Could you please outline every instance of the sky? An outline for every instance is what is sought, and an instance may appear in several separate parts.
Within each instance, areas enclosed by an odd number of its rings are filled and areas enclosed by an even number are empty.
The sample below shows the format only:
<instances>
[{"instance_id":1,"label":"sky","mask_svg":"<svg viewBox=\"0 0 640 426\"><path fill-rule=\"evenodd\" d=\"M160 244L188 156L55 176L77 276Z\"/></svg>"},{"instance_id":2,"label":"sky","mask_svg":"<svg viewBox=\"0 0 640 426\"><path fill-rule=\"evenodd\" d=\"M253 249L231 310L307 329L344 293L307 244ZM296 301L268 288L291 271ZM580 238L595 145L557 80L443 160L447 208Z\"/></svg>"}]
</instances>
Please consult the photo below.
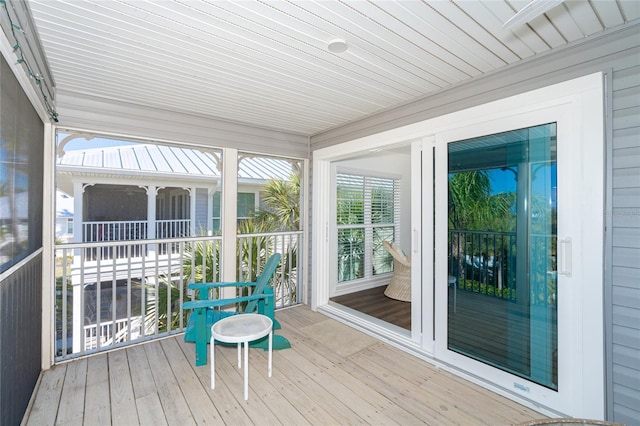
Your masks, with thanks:
<instances>
[{"instance_id":1,"label":"sky","mask_svg":"<svg viewBox=\"0 0 640 426\"><path fill-rule=\"evenodd\" d=\"M97 148L111 147L120 146L135 145L137 143L96 137L90 140L87 140L83 138L79 138L73 139L65 144L64 149L65 151L82 150ZM68 136L68 134L60 133L58 135L58 143L63 139Z\"/></svg>"}]
</instances>

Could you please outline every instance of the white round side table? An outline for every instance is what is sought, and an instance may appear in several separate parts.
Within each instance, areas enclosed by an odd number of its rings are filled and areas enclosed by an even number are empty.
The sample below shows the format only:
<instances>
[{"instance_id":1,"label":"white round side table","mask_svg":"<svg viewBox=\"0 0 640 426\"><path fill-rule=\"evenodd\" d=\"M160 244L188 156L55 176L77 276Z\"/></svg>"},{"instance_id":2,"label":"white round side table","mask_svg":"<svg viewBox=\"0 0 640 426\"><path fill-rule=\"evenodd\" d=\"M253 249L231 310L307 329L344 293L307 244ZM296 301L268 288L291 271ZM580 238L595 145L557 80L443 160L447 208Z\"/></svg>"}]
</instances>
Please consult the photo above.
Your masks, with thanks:
<instances>
[{"instance_id":1,"label":"white round side table","mask_svg":"<svg viewBox=\"0 0 640 426\"><path fill-rule=\"evenodd\" d=\"M239 314L224 318L212 325L210 346L211 356L211 389L215 389L215 340L225 343L237 343L238 353L238 368L242 368L241 351L241 347L244 343L244 399L248 400L248 350L250 342L264 337L268 335L268 376L271 377L272 373L272 356L273 322L269 317L259 314Z\"/></svg>"}]
</instances>

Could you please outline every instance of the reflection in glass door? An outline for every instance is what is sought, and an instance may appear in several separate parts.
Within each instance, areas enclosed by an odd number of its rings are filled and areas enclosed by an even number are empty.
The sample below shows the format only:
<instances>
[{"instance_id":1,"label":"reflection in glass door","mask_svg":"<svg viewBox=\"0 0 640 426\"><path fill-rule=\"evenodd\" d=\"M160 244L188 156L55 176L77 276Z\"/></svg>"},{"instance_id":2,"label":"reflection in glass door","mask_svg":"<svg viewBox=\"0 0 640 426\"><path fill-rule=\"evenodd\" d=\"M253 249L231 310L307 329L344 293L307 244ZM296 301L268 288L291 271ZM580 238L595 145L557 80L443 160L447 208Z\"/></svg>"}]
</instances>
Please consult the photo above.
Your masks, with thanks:
<instances>
[{"instance_id":1,"label":"reflection in glass door","mask_svg":"<svg viewBox=\"0 0 640 426\"><path fill-rule=\"evenodd\" d=\"M448 349L554 390L558 390L557 347L557 293L556 244L557 208L556 123L543 125L448 143L448 273L449 277L448 322Z\"/></svg>"}]
</instances>

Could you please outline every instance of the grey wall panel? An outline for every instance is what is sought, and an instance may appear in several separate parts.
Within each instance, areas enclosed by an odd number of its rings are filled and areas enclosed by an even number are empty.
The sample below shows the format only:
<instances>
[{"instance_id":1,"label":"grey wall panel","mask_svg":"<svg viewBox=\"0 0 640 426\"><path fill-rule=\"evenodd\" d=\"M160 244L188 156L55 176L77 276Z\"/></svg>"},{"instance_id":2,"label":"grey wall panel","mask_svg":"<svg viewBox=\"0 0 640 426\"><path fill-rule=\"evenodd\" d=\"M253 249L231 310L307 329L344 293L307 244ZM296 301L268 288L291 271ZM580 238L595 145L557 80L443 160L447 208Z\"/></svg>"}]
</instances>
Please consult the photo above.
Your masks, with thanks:
<instances>
[{"instance_id":1,"label":"grey wall panel","mask_svg":"<svg viewBox=\"0 0 640 426\"><path fill-rule=\"evenodd\" d=\"M637 99L640 94L640 89L638 86L635 86L620 90L614 90L614 95L613 100L617 108L633 108L637 106Z\"/></svg>"},{"instance_id":2,"label":"grey wall panel","mask_svg":"<svg viewBox=\"0 0 640 426\"><path fill-rule=\"evenodd\" d=\"M616 284L616 286L635 288L638 288L638 279L639 279L637 267L625 268L627 267L615 267L612 272L613 280Z\"/></svg>"},{"instance_id":3,"label":"grey wall panel","mask_svg":"<svg viewBox=\"0 0 640 426\"><path fill-rule=\"evenodd\" d=\"M636 106L637 107L630 107L621 109L616 111L614 115L613 128L619 130L632 128L636 128L640 126L640 107Z\"/></svg>"},{"instance_id":4,"label":"grey wall panel","mask_svg":"<svg viewBox=\"0 0 640 426\"><path fill-rule=\"evenodd\" d=\"M61 126L69 127L99 132L105 132L138 137L173 141L188 144L193 144L217 147L228 147L250 152L267 153L274 155L283 155L301 158L307 158L309 154L309 141L307 136L254 127L246 125L204 117L165 111L149 107L102 99L74 93L60 91L58 94L57 109Z\"/></svg>"},{"instance_id":5,"label":"grey wall panel","mask_svg":"<svg viewBox=\"0 0 640 426\"><path fill-rule=\"evenodd\" d=\"M640 250L638 249L623 247L619 247L616 245L614 245L613 250L613 266L621 266L631 268L636 268L640 259ZM614 243L617 244L617 241Z\"/></svg>"},{"instance_id":6,"label":"grey wall panel","mask_svg":"<svg viewBox=\"0 0 640 426\"><path fill-rule=\"evenodd\" d=\"M613 360L616 365L627 365L631 364L640 358L640 350L628 347L617 345L613 354Z\"/></svg>"},{"instance_id":7,"label":"grey wall panel","mask_svg":"<svg viewBox=\"0 0 640 426\"><path fill-rule=\"evenodd\" d=\"M616 366L615 369L619 376L626 379L620 381L617 385L628 389L625 393L628 397L634 394L638 394L637 389L633 389L637 384L635 380L633 380L633 371L625 367L620 366ZM627 404L623 404L633 408L638 406L628 402L627 400Z\"/></svg>"},{"instance_id":8,"label":"grey wall panel","mask_svg":"<svg viewBox=\"0 0 640 426\"><path fill-rule=\"evenodd\" d=\"M633 223L633 217L631 217L636 209L640 208L640 188L621 188L612 190L615 195L614 202L612 206L615 209L625 208L629 210L625 214L621 214L614 217L615 222L625 221L629 223ZM617 226L625 226L620 223L613 223Z\"/></svg>"},{"instance_id":9,"label":"grey wall panel","mask_svg":"<svg viewBox=\"0 0 640 426\"><path fill-rule=\"evenodd\" d=\"M617 169L633 169L638 170L640 162L640 147L629 147L627 148L619 148L614 151L613 166ZM638 96L640 97L640 93Z\"/></svg>"},{"instance_id":10,"label":"grey wall panel","mask_svg":"<svg viewBox=\"0 0 640 426\"><path fill-rule=\"evenodd\" d=\"M640 424L640 62L640 58L636 57L629 61L629 66L614 68L613 81L613 127L612 196L612 274L611 291L612 295L610 340L612 347L611 371L612 401L611 420L629 424Z\"/></svg>"},{"instance_id":11,"label":"grey wall panel","mask_svg":"<svg viewBox=\"0 0 640 426\"><path fill-rule=\"evenodd\" d=\"M623 229L619 227L615 227L613 230L613 236L618 246L639 249L640 247L640 228L634 228L630 227Z\"/></svg>"},{"instance_id":12,"label":"grey wall panel","mask_svg":"<svg viewBox=\"0 0 640 426\"><path fill-rule=\"evenodd\" d=\"M618 285L613 288L613 296L612 300L614 304L631 308L637 308L640 304L640 288L629 287Z\"/></svg>"},{"instance_id":13,"label":"grey wall panel","mask_svg":"<svg viewBox=\"0 0 640 426\"><path fill-rule=\"evenodd\" d=\"M614 130L613 135L613 145L614 149L619 149L633 147L637 147L637 129L633 128Z\"/></svg>"},{"instance_id":14,"label":"grey wall panel","mask_svg":"<svg viewBox=\"0 0 640 426\"><path fill-rule=\"evenodd\" d=\"M19 267L0 283L0 425L15 425L20 424L41 370L42 312L42 255L39 253L31 257L29 261Z\"/></svg>"},{"instance_id":15,"label":"grey wall panel","mask_svg":"<svg viewBox=\"0 0 640 426\"><path fill-rule=\"evenodd\" d=\"M613 170L613 176L614 180L613 182L614 188L637 188L640 181L640 168L618 168Z\"/></svg>"},{"instance_id":16,"label":"grey wall panel","mask_svg":"<svg viewBox=\"0 0 640 426\"><path fill-rule=\"evenodd\" d=\"M640 396L639 392L633 388L618 384L614 385L614 394L616 402L617 412L620 413L616 421L619 423L630 425L636 425L638 424L635 418L634 413L636 405L634 405Z\"/></svg>"},{"instance_id":17,"label":"grey wall panel","mask_svg":"<svg viewBox=\"0 0 640 426\"><path fill-rule=\"evenodd\" d=\"M634 421L637 411L620 405L616 405L616 412L618 415L618 422L622 424L629 425L633 425L638 423Z\"/></svg>"},{"instance_id":18,"label":"grey wall panel","mask_svg":"<svg viewBox=\"0 0 640 426\"><path fill-rule=\"evenodd\" d=\"M640 310L636 308L639 305L633 306L629 306L625 303L621 305L616 305L616 316L613 324L626 327L633 329L637 329L637 325L640 324Z\"/></svg>"},{"instance_id":19,"label":"grey wall panel","mask_svg":"<svg viewBox=\"0 0 640 426\"><path fill-rule=\"evenodd\" d=\"M618 325L614 325L612 335L614 343L616 342L613 346L615 351L618 346L628 347L633 349L640 350L640 335L635 328L629 327L623 327ZM618 381L624 381L627 377L618 377Z\"/></svg>"}]
</instances>

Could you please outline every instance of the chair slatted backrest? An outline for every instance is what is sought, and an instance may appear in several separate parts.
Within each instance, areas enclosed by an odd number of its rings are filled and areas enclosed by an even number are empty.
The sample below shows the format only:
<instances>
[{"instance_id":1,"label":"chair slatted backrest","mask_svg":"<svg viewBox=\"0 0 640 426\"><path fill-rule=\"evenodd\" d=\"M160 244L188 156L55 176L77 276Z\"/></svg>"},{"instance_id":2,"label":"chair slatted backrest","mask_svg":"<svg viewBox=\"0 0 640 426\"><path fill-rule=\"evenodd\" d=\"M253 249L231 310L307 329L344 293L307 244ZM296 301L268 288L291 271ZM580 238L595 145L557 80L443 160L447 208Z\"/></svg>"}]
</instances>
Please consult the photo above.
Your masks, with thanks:
<instances>
[{"instance_id":1,"label":"chair slatted backrest","mask_svg":"<svg viewBox=\"0 0 640 426\"><path fill-rule=\"evenodd\" d=\"M281 257L280 253L276 253L269 257L261 274L257 277L256 281L256 285L252 293L253 294L263 294L266 290L272 277L275 273L277 267L280 261ZM258 301L254 300L250 300L247 304L244 311L246 313L251 313L256 310Z\"/></svg>"}]
</instances>

